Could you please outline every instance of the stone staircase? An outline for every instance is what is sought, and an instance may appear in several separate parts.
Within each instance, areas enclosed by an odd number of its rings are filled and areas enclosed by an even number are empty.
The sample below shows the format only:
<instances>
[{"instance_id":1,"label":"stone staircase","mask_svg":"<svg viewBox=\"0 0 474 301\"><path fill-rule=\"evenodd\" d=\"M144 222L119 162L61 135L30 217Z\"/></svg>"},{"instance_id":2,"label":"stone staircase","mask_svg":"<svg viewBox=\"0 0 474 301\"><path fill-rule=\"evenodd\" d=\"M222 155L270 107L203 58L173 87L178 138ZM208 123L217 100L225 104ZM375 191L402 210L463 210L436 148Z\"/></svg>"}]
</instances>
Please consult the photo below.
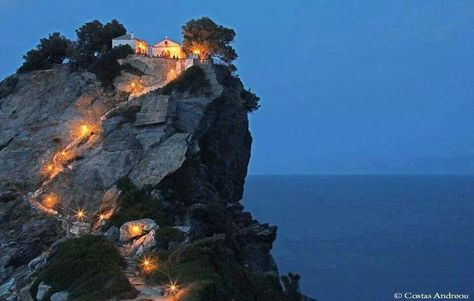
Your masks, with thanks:
<instances>
[{"instance_id":1,"label":"stone staircase","mask_svg":"<svg viewBox=\"0 0 474 301\"><path fill-rule=\"evenodd\" d=\"M139 293L139 294L133 301L162 301L173 300L169 297L161 296L162 289L158 286L152 286L146 285L144 279L140 276L138 267L137 258L130 256L126 246L119 249L126 262L126 267L124 272L129 282ZM122 300L125 301L131 301L133 300Z\"/></svg>"},{"instance_id":2,"label":"stone staircase","mask_svg":"<svg viewBox=\"0 0 474 301\"><path fill-rule=\"evenodd\" d=\"M134 258L127 256L126 258L125 256L126 265L125 274L130 284L138 290L140 291L140 288L144 287L145 283L142 277L140 277L138 270L137 262Z\"/></svg>"}]
</instances>

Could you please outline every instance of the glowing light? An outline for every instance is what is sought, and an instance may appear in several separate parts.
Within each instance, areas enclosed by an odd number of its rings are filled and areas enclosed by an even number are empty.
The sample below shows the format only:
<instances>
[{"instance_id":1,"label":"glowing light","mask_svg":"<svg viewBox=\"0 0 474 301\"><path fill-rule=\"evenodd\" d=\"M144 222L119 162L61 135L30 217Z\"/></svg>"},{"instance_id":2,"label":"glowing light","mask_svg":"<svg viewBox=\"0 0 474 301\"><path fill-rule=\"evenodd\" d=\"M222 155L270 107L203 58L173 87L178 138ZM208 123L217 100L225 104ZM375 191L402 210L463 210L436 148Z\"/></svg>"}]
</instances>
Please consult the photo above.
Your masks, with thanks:
<instances>
[{"instance_id":1,"label":"glowing light","mask_svg":"<svg viewBox=\"0 0 474 301\"><path fill-rule=\"evenodd\" d=\"M168 82L173 80L177 78L177 74L175 70L173 69L171 69L167 74L166 81Z\"/></svg>"},{"instance_id":2,"label":"glowing light","mask_svg":"<svg viewBox=\"0 0 474 301\"><path fill-rule=\"evenodd\" d=\"M55 207L58 202L58 198L56 194L52 193L49 194L44 197L42 204L46 207L46 208L51 209Z\"/></svg>"},{"instance_id":3,"label":"glowing light","mask_svg":"<svg viewBox=\"0 0 474 301\"><path fill-rule=\"evenodd\" d=\"M139 54L146 54L147 49L146 45L142 42L138 42L136 48L136 53Z\"/></svg>"},{"instance_id":4,"label":"glowing light","mask_svg":"<svg viewBox=\"0 0 474 301\"><path fill-rule=\"evenodd\" d=\"M75 216L77 220L81 220L82 221L86 216L86 211L83 209L79 209L75 212Z\"/></svg>"},{"instance_id":5,"label":"glowing light","mask_svg":"<svg viewBox=\"0 0 474 301\"><path fill-rule=\"evenodd\" d=\"M171 294L175 294L178 291L179 285L177 285L177 281L174 281L174 282L170 280L170 284L167 287Z\"/></svg>"},{"instance_id":6,"label":"glowing light","mask_svg":"<svg viewBox=\"0 0 474 301\"><path fill-rule=\"evenodd\" d=\"M62 170L60 166L56 164L54 159L53 158L53 163L49 163L43 166L41 170L41 172L42 174L51 178L52 178L56 175Z\"/></svg>"},{"instance_id":7,"label":"glowing light","mask_svg":"<svg viewBox=\"0 0 474 301\"><path fill-rule=\"evenodd\" d=\"M193 54L198 55L200 54L200 50L198 49L194 49L192 52Z\"/></svg>"},{"instance_id":8,"label":"glowing light","mask_svg":"<svg viewBox=\"0 0 474 301\"><path fill-rule=\"evenodd\" d=\"M73 127L72 134L75 139L79 139L87 137L93 134L94 126L90 123L82 121L78 123ZM63 154L65 155L69 154L69 150L64 150L67 152Z\"/></svg>"},{"instance_id":9,"label":"glowing light","mask_svg":"<svg viewBox=\"0 0 474 301\"><path fill-rule=\"evenodd\" d=\"M133 236L137 236L141 235L142 231L142 227L140 225L134 224L132 226L131 224L128 228L129 233Z\"/></svg>"},{"instance_id":10,"label":"glowing light","mask_svg":"<svg viewBox=\"0 0 474 301\"><path fill-rule=\"evenodd\" d=\"M80 134L81 136L85 136L89 134L90 132L90 130L88 126L84 124L80 126Z\"/></svg>"},{"instance_id":11,"label":"glowing light","mask_svg":"<svg viewBox=\"0 0 474 301\"><path fill-rule=\"evenodd\" d=\"M144 257L141 261L140 265L141 265L143 271L146 272L150 272L156 269L156 261L154 258L150 257Z\"/></svg>"},{"instance_id":12,"label":"glowing light","mask_svg":"<svg viewBox=\"0 0 474 301\"><path fill-rule=\"evenodd\" d=\"M141 90L141 86L139 84L136 80L133 80L129 82L130 89L129 93L135 92L139 92Z\"/></svg>"},{"instance_id":13,"label":"glowing light","mask_svg":"<svg viewBox=\"0 0 474 301\"><path fill-rule=\"evenodd\" d=\"M74 155L73 151L68 150L64 150L56 154L54 159L56 163L63 164L72 159L73 159Z\"/></svg>"},{"instance_id":14,"label":"glowing light","mask_svg":"<svg viewBox=\"0 0 474 301\"><path fill-rule=\"evenodd\" d=\"M99 220L102 221L106 220L107 218L108 217L104 214L99 214Z\"/></svg>"}]
</instances>

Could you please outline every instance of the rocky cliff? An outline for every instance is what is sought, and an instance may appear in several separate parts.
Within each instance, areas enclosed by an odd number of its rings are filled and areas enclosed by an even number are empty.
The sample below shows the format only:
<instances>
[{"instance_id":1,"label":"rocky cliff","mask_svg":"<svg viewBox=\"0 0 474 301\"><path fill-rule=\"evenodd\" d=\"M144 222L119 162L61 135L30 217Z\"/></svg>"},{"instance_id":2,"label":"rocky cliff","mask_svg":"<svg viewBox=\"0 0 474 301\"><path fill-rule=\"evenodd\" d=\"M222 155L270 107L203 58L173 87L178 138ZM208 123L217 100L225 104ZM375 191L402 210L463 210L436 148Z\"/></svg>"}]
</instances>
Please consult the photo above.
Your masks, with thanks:
<instances>
[{"instance_id":1,"label":"rocky cliff","mask_svg":"<svg viewBox=\"0 0 474 301\"><path fill-rule=\"evenodd\" d=\"M276 235L276 227L257 222L240 206L250 153L252 138L248 129L247 110L240 96L243 86L225 67L205 64L191 67L201 69L191 77L180 77L165 88L158 89L173 79L182 66L177 66L166 60L132 57L121 62L129 64L141 72L124 73L114 81L115 89L104 90L90 73L70 72L67 66L17 75L0 85L0 163L0 253L0 283L5 283L0 290L0 299L10 296L11 300L29 300L24 290L33 280L39 262L47 262L52 243L66 236L92 234L99 235L111 226L106 220L120 214L123 189L118 183L125 179L139 191L145 191L148 197L166 211L172 225L189 229L184 245L209 238L222 242L234 264L259 277L278 277L278 271L269 252ZM237 293L229 292L224 295L239 301ZM197 88L190 89L193 80L198 82ZM275 292L282 294L276 283ZM236 283L228 283L229 291ZM257 293L251 300L258 300ZM76 216L80 210L84 216Z\"/></svg>"}]
</instances>

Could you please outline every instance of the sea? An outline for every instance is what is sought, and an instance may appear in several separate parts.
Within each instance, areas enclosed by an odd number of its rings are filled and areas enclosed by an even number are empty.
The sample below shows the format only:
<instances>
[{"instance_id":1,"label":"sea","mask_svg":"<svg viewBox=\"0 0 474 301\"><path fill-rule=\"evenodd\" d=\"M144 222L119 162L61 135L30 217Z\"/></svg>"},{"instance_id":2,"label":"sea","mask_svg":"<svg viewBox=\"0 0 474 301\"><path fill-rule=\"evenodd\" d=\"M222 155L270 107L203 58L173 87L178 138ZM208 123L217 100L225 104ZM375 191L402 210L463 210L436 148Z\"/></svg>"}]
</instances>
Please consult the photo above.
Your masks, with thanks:
<instances>
[{"instance_id":1,"label":"sea","mask_svg":"<svg viewBox=\"0 0 474 301\"><path fill-rule=\"evenodd\" d=\"M319 176L247 176L243 202L247 211L251 212L256 220L278 226L278 236L272 252L282 274L293 272L300 274L302 292L321 301L371 301L428 299L439 300L457 300L448 294L456 295L458 300L474 300L474 176L404 176L341 175Z\"/></svg>"}]
</instances>

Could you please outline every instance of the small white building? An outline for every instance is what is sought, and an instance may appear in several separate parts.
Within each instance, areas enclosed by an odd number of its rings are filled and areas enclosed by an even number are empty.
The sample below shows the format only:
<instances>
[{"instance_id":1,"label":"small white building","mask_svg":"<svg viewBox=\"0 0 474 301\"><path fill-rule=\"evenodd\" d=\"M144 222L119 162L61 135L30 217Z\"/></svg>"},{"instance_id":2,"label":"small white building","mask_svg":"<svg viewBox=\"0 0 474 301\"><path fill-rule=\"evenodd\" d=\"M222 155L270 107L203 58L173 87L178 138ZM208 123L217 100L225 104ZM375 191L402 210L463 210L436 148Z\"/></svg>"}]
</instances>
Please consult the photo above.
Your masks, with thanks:
<instances>
[{"instance_id":1,"label":"small white building","mask_svg":"<svg viewBox=\"0 0 474 301\"><path fill-rule=\"evenodd\" d=\"M136 54L141 55L149 55L149 47L148 43L143 40L139 39L135 37L134 33L130 33L130 34L123 35L113 39L112 42L112 47L115 47L123 45L128 45L134 50Z\"/></svg>"},{"instance_id":2,"label":"small white building","mask_svg":"<svg viewBox=\"0 0 474 301\"><path fill-rule=\"evenodd\" d=\"M155 57L173 58L178 59L185 59L186 55L182 49L182 46L178 43L166 37L165 39L153 45L152 50L152 56Z\"/></svg>"}]
</instances>

